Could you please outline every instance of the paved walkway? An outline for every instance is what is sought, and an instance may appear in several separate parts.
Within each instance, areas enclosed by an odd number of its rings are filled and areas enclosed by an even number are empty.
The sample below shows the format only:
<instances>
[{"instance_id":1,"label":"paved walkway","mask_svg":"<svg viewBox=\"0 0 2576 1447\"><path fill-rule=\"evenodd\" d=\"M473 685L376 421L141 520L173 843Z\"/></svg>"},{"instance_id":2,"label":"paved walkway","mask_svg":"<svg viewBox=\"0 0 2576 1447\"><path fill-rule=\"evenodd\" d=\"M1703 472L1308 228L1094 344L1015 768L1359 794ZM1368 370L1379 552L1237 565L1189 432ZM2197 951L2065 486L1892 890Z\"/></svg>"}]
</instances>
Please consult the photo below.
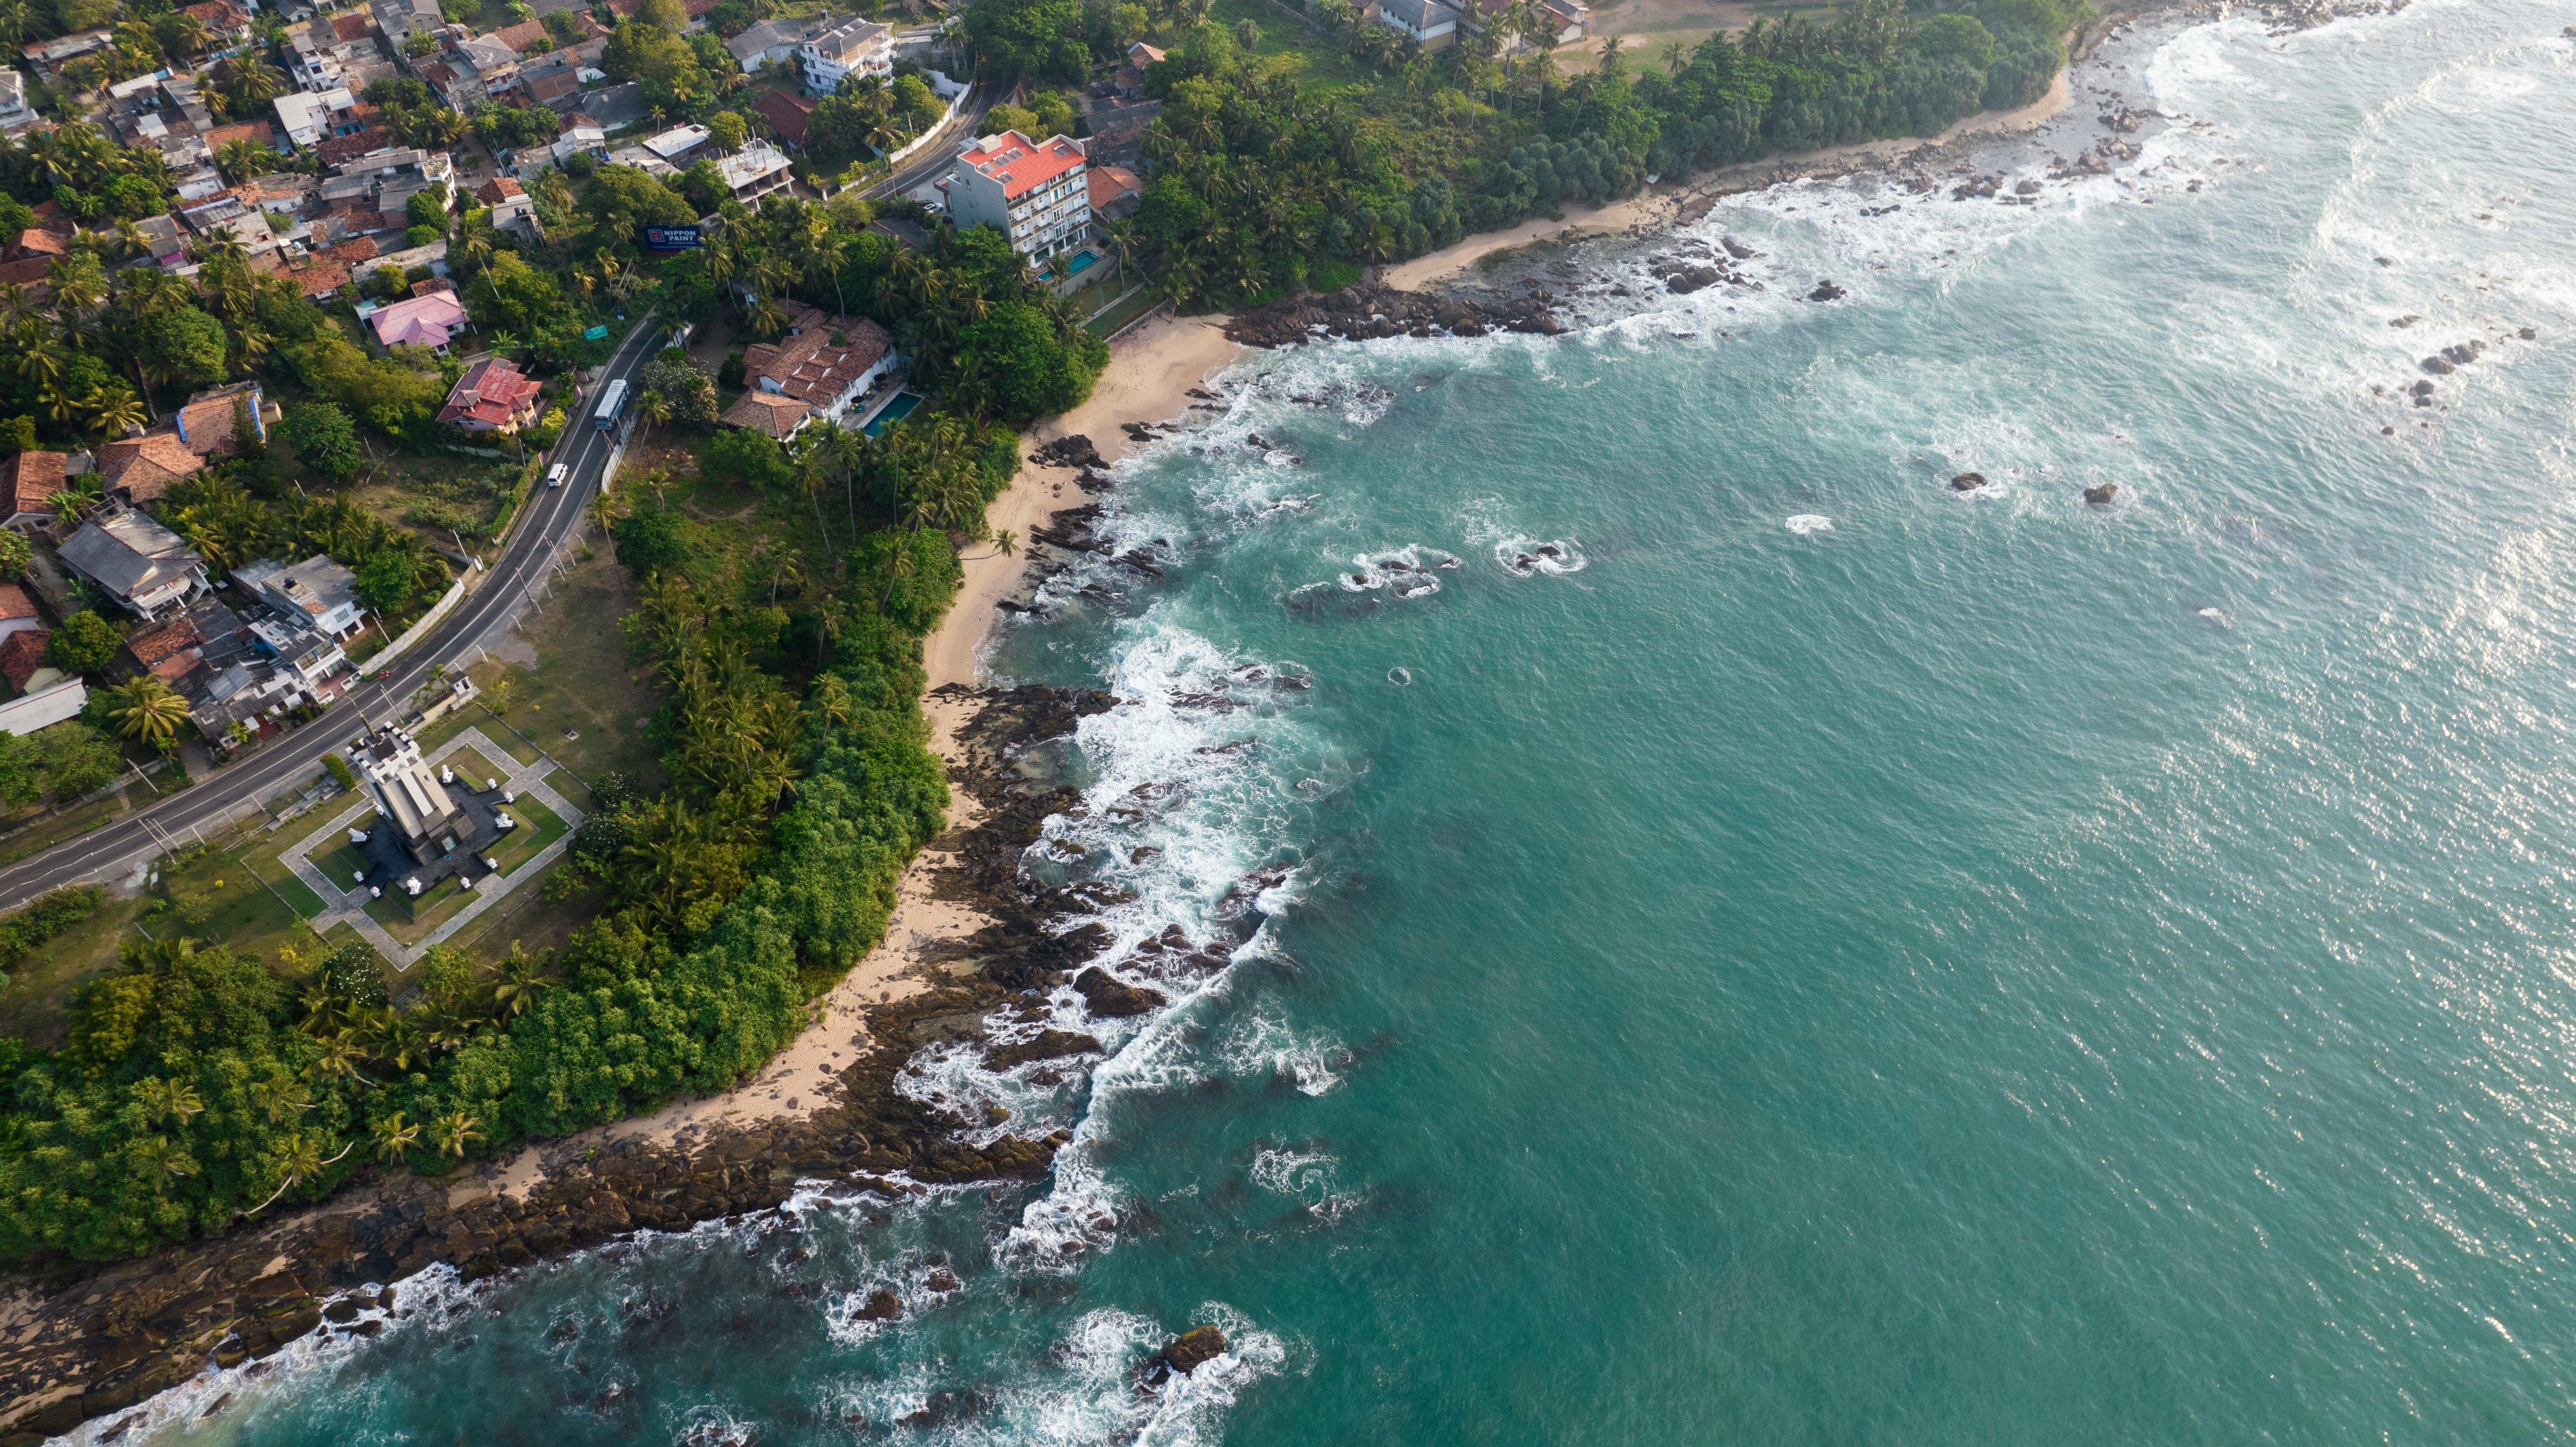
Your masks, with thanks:
<instances>
[{"instance_id":1,"label":"paved walkway","mask_svg":"<svg viewBox=\"0 0 2576 1447\"><path fill-rule=\"evenodd\" d=\"M405 947L363 910L370 898L364 888L344 889L311 861L310 854L335 850L358 819L376 811L374 802L362 794L321 828L285 850L280 860L325 902L325 911L310 922L317 935L340 923L347 923L396 969L406 969L425 952L447 940L519 886L539 876L566 852L585 814L544 781L557 767L551 758L541 757L536 765L523 765L474 726L431 750L431 762L438 763L465 747L508 771L504 783L512 792L532 797L565 821L567 832L507 875L487 875L475 885L476 897L416 945Z\"/></svg>"}]
</instances>

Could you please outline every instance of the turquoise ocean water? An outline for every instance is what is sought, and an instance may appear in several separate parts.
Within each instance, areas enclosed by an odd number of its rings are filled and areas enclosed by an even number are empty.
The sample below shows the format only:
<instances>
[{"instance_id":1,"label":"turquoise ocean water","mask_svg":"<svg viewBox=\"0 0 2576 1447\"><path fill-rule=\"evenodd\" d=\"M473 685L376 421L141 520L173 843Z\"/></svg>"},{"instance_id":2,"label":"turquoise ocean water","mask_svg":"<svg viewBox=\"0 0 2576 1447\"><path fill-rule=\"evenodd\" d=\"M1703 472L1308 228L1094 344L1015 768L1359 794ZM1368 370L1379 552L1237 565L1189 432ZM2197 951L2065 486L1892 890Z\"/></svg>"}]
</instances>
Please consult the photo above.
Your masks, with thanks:
<instances>
[{"instance_id":1,"label":"turquoise ocean water","mask_svg":"<svg viewBox=\"0 0 2576 1447\"><path fill-rule=\"evenodd\" d=\"M2570 444L2576 413L2576 11L2539 0L2423 0L2402 14L2278 38L2242 21L2122 41L2129 85L2177 118L2115 176L2047 185L2033 207L1921 199L1864 180L1740 198L1705 223L1764 252L1765 292L1702 291L1567 337L1328 346L1248 362L1219 422L1126 470L1111 528L1171 546L1170 580L1077 572L1049 585L1059 613L1000 637L998 676L1112 686L1127 700L1061 752L1092 804L1053 830L1140 899L1110 915L1128 942L1177 921L1196 934L1247 870L1292 862L1252 946L1163 1018L1100 1027L1115 1056L1054 1086L929 1058L916 1087L1076 1127L1053 1182L900 1207L815 1204L795 1231L719 1228L628 1244L469 1290L423 1285L388 1332L181 1393L137 1439L258 1443L1184 1443L2531 1442L2576 1434L2576 996ZM1217 1320L1236 1349L1158 1400L1137 1397L1128 1370L1171 1331ZM2476 337L2487 350L2411 407L2420 356ZM907 1300L896 1324L850 1319L880 1285ZM2055 149L2105 135L2080 113ZM1192 705L1222 678L1240 708ZM1794 299L1830 275L1846 301Z\"/></svg>"}]
</instances>

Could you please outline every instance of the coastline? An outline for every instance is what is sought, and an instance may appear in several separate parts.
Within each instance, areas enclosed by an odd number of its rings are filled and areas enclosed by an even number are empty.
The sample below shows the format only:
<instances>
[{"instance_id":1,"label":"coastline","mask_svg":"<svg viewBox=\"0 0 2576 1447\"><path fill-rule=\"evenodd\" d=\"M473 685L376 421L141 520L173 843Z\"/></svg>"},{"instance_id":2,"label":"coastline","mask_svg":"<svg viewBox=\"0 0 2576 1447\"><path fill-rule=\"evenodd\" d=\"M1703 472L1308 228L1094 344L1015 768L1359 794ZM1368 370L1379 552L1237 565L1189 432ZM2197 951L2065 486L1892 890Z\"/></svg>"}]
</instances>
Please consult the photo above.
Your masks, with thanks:
<instances>
[{"instance_id":1,"label":"coastline","mask_svg":"<svg viewBox=\"0 0 2576 1447\"><path fill-rule=\"evenodd\" d=\"M1825 172L1843 174L1889 165L1925 146L1948 146L1971 140L2008 138L2038 127L2063 112L2072 100L2072 73L2082 60L2072 58L2040 100L2015 110L1985 112L1958 120L1935 137L1897 137L1774 156L1712 170L1684 182L1646 187L1637 196L1595 207L1567 207L1563 219L1537 218L1503 231L1476 234L1446 248L1380 270L1375 279L1400 291L1422 290L1464 275L1488 256L1543 242L1565 243L1680 222L1692 201L1764 188L1795 176Z\"/></svg>"},{"instance_id":2,"label":"coastline","mask_svg":"<svg viewBox=\"0 0 2576 1447\"><path fill-rule=\"evenodd\" d=\"M468 1281L642 1230L683 1230L694 1222L782 1206L803 1180L834 1179L894 1197L919 1191L911 1182L1031 1180L1045 1176L1055 1143L1005 1140L978 1152L946 1142L947 1124L890 1090L894 1075L924 1039L914 1028L980 1016L1006 999L993 891L958 884L980 861L990 882L1011 830L1043 815L1042 799L998 805L998 749L1084 711L1038 689L1061 717L1002 738L987 717L1025 699L975 692L1003 601L1020 587L1030 558L985 548L965 559L956 599L924 646L930 743L952 778L946 829L907 866L885 935L809 1013L807 1026L754 1077L730 1090L519 1150L446 1179L406 1177L362 1187L241 1234L62 1278L95 1283L85 1303L23 1285L0 1302L0 1324L18 1347L0 1352L0 1447L68 1415L58 1431L183 1385L221 1391L239 1372L198 1376L208 1356L232 1369L319 1330L331 1302L444 1263ZM1765 158L1613 203L1478 236L1386 270L1380 280L1409 290L1457 278L1491 254L1694 221L1693 204L1811 174L1845 175L1891 163L1926 146L2010 136L2054 118L2072 99L2072 64L2034 106L1962 119L1936 140L1902 138ZM1243 356L1221 317L1154 314L1119 338L1090 399L1023 437L1024 455L1062 437L1087 436L1106 463L1140 450L1119 424L1180 418L1198 389ZM1087 497L1069 484L1078 470L1030 461L987 511L990 528L1023 538ZM94 1355L108 1321L138 1322L191 1293L206 1303L139 1354ZM210 1277L233 1287L232 1295L201 1288Z\"/></svg>"}]
</instances>

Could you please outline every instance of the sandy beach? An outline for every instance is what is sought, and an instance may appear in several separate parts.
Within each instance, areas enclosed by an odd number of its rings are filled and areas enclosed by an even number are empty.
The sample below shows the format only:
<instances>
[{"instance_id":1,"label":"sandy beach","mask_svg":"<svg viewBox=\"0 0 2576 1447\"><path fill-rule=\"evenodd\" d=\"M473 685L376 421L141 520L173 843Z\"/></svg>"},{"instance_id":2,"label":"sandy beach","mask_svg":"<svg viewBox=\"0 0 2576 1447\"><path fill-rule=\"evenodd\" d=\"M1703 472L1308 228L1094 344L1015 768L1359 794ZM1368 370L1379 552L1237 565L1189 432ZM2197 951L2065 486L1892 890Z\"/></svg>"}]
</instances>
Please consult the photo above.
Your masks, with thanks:
<instances>
[{"instance_id":1,"label":"sandy beach","mask_svg":"<svg viewBox=\"0 0 2576 1447\"><path fill-rule=\"evenodd\" d=\"M621 1139L668 1145L694 1130L811 1114L834 1076L864 1045L866 1008L919 991L931 948L993 922L970 908L931 897L931 880L950 860L934 846L924 848L906 871L885 939L810 1009L808 1027L752 1080L723 1095L687 1100L567 1139L534 1144L459 1183L453 1197L460 1203L493 1191L522 1197L546 1178L545 1161L576 1159L593 1146ZM1120 424L1165 421L1186 411L1190 389L1202 387L1238 359L1242 349L1224 335L1222 317L1179 317L1164 311L1114 340L1111 360L1085 404L1033 427L1023 440L1024 455L1064 435L1086 435L1105 460L1120 460L1135 451ZM1671 223L1692 198L1740 190L1792 169L1845 160L1888 161L1926 143L1923 138L1899 138L1764 159L1700 176L1688 185L1652 187L1634 198L1486 233L1381 271L1381 281L1411 291L1462 274L1488 255L1545 240L1571 241ZM929 686L980 687L983 651L999 614L995 605L1019 588L1028 559L1025 549L1006 556L987 543L967 551L959 594L937 630L923 644ZM1057 512L1087 500L1072 484L1075 469L1029 464L987 510L993 535L1008 531L1023 541ZM2061 112L2071 99L2070 71L2062 70L2048 95L2029 107L1967 118L1944 131L1939 142L2026 131ZM933 693L922 700L935 752L954 763L954 734L972 711L973 700ZM953 791L946 821L951 831L976 823L979 811L963 791Z\"/></svg>"},{"instance_id":2,"label":"sandy beach","mask_svg":"<svg viewBox=\"0 0 2576 1447\"><path fill-rule=\"evenodd\" d=\"M2011 111L1982 113L1956 122L1935 138L1901 137L1773 156L1701 174L1685 184L1648 187L1637 196L1600 207L1566 207L1563 219L1536 218L1504 231L1480 233L1448 247L1381 270L1377 279L1402 290L1417 290L1464 273L1487 255L1543 240L1570 241L1677 221L1679 208L1693 197L1742 191L1781 172L1846 160L1886 163L1926 143L1950 144L1979 136L2003 136L2030 130L2062 112L2071 99L2071 67L2061 68L2050 91L2034 104Z\"/></svg>"},{"instance_id":3,"label":"sandy beach","mask_svg":"<svg viewBox=\"0 0 2576 1447\"><path fill-rule=\"evenodd\" d=\"M621 1139L667 1145L693 1130L807 1115L823 1103L823 1091L863 1046L866 1008L919 991L929 946L966 935L993 921L966 906L932 897L931 882L950 857L933 844L917 855L904 874L886 936L830 993L810 1006L807 1028L753 1079L722 1095L673 1102L660 1110L566 1138L534 1144L460 1182L450 1198L459 1205L491 1191L522 1198L547 1178L546 1161L576 1159L591 1148ZM1215 318L1176 318L1165 313L1138 325L1112 343L1112 359L1086 404L1037 426L1023 440L1027 450L1072 433L1089 436L1105 459L1121 459L1133 450L1119 423L1168 420L1185 410L1189 392L1228 367L1240 352ZM923 647L930 685L979 685L980 654L998 615L994 605L1017 588L1028 560L1026 551L1005 557L988 544L967 551L958 598ZM1006 529L1023 539L1060 509L1080 504L1084 495L1069 485L1075 470L1029 464L987 511L995 536ZM973 700L933 693L923 699L934 751L953 762L955 732L973 711ZM963 790L953 790L946 818L950 831L974 825L981 812Z\"/></svg>"}]
</instances>

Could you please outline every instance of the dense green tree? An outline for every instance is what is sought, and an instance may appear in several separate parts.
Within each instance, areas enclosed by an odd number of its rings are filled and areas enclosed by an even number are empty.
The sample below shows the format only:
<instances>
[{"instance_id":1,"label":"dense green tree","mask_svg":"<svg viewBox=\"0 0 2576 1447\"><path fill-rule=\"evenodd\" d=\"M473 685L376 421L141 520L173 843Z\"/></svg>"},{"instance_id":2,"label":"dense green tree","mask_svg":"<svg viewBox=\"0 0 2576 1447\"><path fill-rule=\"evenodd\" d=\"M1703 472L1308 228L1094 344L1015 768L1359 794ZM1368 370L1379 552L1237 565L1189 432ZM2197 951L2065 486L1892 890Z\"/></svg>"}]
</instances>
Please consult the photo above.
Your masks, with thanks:
<instances>
[{"instance_id":1,"label":"dense green tree","mask_svg":"<svg viewBox=\"0 0 2576 1447\"><path fill-rule=\"evenodd\" d=\"M122 630L94 611L85 611L68 616L52 633L48 641L47 658L54 666L75 674L91 673L103 666L116 651L122 640Z\"/></svg>"},{"instance_id":2,"label":"dense green tree","mask_svg":"<svg viewBox=\"0 0 2576 1447\"><path fill-rule=\"evenodd\" d=\"M334 403L320 402L299 405L287 411L277 430L307 468L326 477L341 479L354 475L365 459L347 410Z\"/></svg>"},{"instance_id":3,"label":"dense green tree","mask_svg":"<svg viewBox=\"0 0 2576 1447\"><path fill-rule=\"evenodd\" d=\"M1047 318L1026 302L1010 302L996 307L961 333L960 352L988 360L992 369L992 393L996 411L1007 418L1024 419L1070 410L1088 397L1094 377L1107 360L1106 346L1079 328L1064 338Z\"/></svg>"},{"instance_id":4,"label":"dense green tree","mask_svg":"<svg viewBox=\"0 0 2576 1447\"><path fill-rule=\"evenodd\" d=\"M363 558L354 569L353 585L361 600L381 617L397 612L415 596L417 589L413 559L399 552L382 552Z\"/></svg>"},{"instance_id":5,"label":"dense green tree","mask_svg":"<svg viewBox=\"0 0 2576 1447\"><path fill-rule=\"evenodd\" d=\"M1070 82L1084 78L1090 59L1081 38L1080 9L1076 0L973 0L966 13L966 35L982 74L1006 78L1024 74L1037 79Z\"/></svg>"}]
</instances>

